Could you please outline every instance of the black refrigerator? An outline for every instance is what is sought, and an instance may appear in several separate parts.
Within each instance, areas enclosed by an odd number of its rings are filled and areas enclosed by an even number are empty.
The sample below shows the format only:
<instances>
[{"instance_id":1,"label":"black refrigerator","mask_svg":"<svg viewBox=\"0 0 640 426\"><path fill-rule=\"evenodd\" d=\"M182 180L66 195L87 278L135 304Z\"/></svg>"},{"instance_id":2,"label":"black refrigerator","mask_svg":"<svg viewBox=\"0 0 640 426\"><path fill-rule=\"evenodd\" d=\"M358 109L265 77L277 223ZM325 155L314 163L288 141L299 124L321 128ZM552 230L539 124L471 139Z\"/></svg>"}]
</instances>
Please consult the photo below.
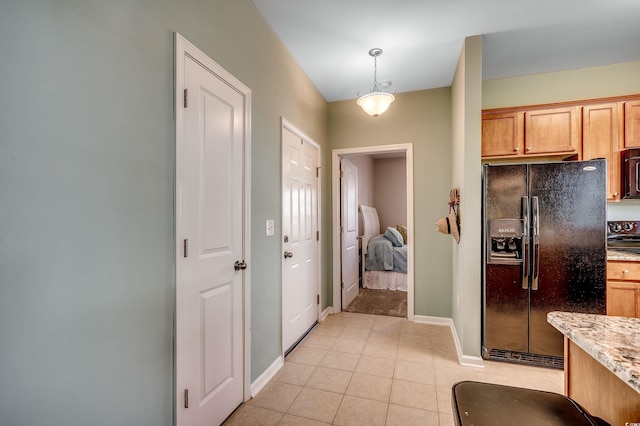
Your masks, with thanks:
<instances>
[{"instance_id":1,"label":"black refrigerator","mask_svg":"<svg viewBox=\"0 0 640 426\"><path fill-rule=\"evenodd\" d=\"M482 353L484 358L517 362L559 368L563 366L563 335L547 323L546 314L553 310L605 314L606 268L606 160L590 160L532 164L484 165L483 176L483 314Z\"/></svg>"}]
</instances>

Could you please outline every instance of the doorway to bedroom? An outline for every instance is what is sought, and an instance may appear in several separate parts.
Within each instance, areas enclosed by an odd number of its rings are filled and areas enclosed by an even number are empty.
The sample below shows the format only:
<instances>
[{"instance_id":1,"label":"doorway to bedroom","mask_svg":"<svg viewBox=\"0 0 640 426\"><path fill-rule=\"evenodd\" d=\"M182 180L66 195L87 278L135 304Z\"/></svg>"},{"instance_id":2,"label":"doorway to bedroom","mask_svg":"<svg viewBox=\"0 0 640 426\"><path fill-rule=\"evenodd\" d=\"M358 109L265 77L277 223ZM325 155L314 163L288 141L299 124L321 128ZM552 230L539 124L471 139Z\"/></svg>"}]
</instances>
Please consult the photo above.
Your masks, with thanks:
<instances>
[{"instance_id":1,"label":"doorway to bedroom","mask_svg":"<svg viewBox=\"0 0 640 426\"><path fill-rule=\"evenodd\" d=\"M333 150L332 156L333 274L333 313L344 311L407 317L411 321L414 315L413 202L413 158L412 143ZM357 276L355 287L353 283L353 238L354 208L356 212L357 234ZM357 181L353 182L354 168Z\"/></svg>"}]
</instances>

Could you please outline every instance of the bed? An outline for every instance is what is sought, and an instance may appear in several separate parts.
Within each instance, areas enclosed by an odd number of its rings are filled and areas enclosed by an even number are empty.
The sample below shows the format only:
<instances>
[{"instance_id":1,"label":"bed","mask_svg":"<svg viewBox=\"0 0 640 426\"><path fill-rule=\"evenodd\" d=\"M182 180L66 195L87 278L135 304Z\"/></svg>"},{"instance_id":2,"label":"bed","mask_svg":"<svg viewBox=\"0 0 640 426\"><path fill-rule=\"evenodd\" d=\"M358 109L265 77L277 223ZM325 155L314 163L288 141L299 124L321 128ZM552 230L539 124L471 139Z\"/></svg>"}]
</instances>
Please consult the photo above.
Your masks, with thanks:
<instances>
[{"instance_id":1,"label":"bed","mask_svg":"<svg viewBox=\"0 0 640 426\"><path fill-rule=\"evenodd\" d=\"M362 264L363 288L407 291L407 246L394 228L387 228L384 233L380 232L379 219L376 208L360 204L364 231L362 237L362 253L364 260Z\"/></svg>"}]
</instances>

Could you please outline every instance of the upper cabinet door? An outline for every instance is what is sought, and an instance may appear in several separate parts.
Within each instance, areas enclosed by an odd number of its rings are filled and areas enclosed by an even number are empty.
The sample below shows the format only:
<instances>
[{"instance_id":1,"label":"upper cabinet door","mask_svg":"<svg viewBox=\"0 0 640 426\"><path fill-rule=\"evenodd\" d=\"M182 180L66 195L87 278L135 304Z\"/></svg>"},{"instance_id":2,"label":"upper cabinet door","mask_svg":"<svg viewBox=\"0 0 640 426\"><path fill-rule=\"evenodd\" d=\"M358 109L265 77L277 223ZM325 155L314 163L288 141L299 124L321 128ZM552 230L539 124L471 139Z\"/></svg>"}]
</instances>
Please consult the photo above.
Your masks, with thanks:
<instances>
[{"instance_id":1,"label":"upper cabinet door","mask_svg":"<svg viewBox=\"0 0 640 426\"><path fill-rule=\"evenodd\" d=\"M624 102L625 118L625 142L624 144L625 148L640 147L640 100L634 100Z\"/></svg>"},{"instance_id":2,"label":"upper cabinet door","mask_svg":"<svg viewBox=\"0 0 640 426\"><path fill-rule=\"evenodd\" d=\"M588 105L583 106L582 159L586 160L604 157L607 161L607 200L612 201L620 201L620 159L621 121L619 113L621 104L613 102L609 103Z\"/></svg>"},{"instance_id":3,"label":"upper cabinet door","mask_svg":"<svg viewBox=\"0 0 640 426\"><path fill-rule=\"evenodd\" d=\"M553 108L527 111L525 114L525 155L538 154L579 153L581 138L581 126L580 107L576 106L571 107Z\"/></svg>"},{"instance_id":4,"label":"upper cabinet door","mask_svg":"<svg viewBox=\"0 0 640 426\"><path fill-rule=\"evenodd\" d=\"M511 112L509 113L485 114L482 118L482 157L491 157L514 156L522 155L524 144L524 112Z\"/></svg>"}]
</instances>

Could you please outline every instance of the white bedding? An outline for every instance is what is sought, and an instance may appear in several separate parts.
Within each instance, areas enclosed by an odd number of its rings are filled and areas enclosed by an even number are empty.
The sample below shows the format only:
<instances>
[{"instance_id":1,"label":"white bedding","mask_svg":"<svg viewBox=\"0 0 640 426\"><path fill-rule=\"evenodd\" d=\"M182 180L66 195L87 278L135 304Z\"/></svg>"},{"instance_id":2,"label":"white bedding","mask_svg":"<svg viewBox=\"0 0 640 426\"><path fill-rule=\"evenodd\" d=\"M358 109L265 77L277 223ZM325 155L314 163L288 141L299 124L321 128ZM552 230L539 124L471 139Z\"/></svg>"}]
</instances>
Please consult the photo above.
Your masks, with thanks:
<instances>
[{"instance_id":1,"label":"white bedding","mask_svg":"<svg viewBox=\"0 0 640 426\"><path fill-rule=\"evenodd\" d=\"M365 260L362 263L362 277L363 275L362 285L364 288L377 289L387 289L392 290L407 291L407 274L394 271L369 271L365 269ZM376 209L370 206L360 205L360 211L362 214L364 233L362 237L362 256L366 256L368 249L369 240L381 234L378 214Z\"/></svg>"},{"instance_id":2,"label":"white bedding","mask_svg":"<svg viewBox=\"0 0 640 426\"><path fill-rule=\"evenodd\" d=\"M388 271L364 271L363 288L378 289L382 289L403 291L407 291L407 274L398 272Z\"/></svg>"}]
</instances>

